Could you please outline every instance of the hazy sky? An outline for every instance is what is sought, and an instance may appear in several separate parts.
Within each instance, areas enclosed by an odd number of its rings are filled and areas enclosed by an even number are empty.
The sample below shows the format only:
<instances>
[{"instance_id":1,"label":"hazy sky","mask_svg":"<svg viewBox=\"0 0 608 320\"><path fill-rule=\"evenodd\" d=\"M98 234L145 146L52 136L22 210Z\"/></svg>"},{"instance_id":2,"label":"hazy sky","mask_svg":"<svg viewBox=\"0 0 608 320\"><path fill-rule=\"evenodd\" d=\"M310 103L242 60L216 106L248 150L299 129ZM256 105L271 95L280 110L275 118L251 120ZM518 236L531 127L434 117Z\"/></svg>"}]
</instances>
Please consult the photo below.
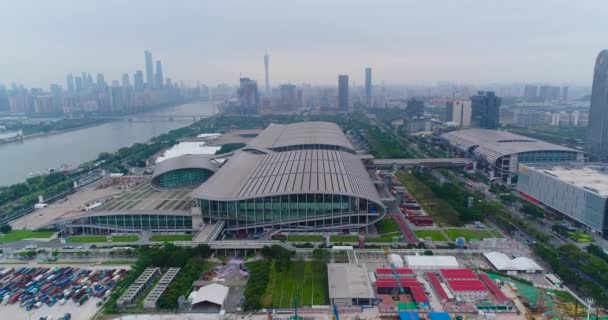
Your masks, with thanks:
<instances>
[{"instance_id":1,"label":"hazy sky","mask_svg":"<svg viewBox=\"0 0 608 320\"><path fill-rule=\"evenodd\" d=\"M263 55L267 49L271 57L271 83L275 85L281 82L335 84L338 74L349 74L354 82L362 84L365 66L374 68L374 81L390 83L433 83L444 80L466 83L502 82L542 82L587 84L591 82L594 58L601 49L608 47L608 1L513 0L505 1L466 0L382 1L278 0L274 1L184 0L167 1L105 0L54 1L1 0L0 5L0 83L20 82L28 86L46 86L53 81L64 86L67 72L104 72L107 81L118 80L122 73L144 68L144 49L151 50L155 60L161 58L165 75L177 80L215 84L221 82L237 84L239 74L263 81Z\"/></svg>"}]
</instances>

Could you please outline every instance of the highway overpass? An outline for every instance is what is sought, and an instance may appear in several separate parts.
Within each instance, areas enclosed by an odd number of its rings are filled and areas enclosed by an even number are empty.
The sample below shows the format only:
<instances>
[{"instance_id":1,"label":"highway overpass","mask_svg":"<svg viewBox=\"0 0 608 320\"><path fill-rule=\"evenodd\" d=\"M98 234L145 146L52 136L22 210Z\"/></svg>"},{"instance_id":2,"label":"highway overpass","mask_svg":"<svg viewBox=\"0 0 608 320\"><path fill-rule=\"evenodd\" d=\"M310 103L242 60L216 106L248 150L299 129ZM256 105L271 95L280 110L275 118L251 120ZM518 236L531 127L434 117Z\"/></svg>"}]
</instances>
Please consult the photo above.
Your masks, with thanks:
<instances>
[{"instance_id":1,"label":"highway overpass","mask_svg":"<svg viewBox=\"0 0 608 320\"><path fill-rule=\"evenodd\" d=\"M399 169L417 166L434 167L461 167L472 163L472 160L468 158L421 158L417 159L373 159L370 164L377 169L393 169L395 166Z\"/></svg>"}]
</instances>

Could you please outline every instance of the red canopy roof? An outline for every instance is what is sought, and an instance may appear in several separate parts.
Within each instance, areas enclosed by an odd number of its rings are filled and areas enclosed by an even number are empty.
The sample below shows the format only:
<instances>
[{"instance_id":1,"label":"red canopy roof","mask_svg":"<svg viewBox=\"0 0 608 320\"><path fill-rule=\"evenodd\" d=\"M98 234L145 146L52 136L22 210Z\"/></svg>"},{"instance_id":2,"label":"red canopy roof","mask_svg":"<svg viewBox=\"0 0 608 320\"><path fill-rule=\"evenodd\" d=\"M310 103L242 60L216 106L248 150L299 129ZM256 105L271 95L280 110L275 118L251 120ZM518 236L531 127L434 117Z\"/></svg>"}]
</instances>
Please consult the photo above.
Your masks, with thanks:
<instances>
[{"instance_id":1,"label":"red canopy roof","mask_svg":"<svg viewBox=\"0 0 608 320\"><path fill-rule=\"evenodd\" d=\"M477 279L477 276L472 269L440 269L440 272L442 276L446 279Z\"/></svg>"},{"instance_id":2,"label":"red canopy roof","mask_svg":"<svg viewBox=\"0 0 608 320\"><path fill-rule=\"evenodd\" d=\"M448 284L450 288L454 291L468 292L473 291L488 291L488 290L480 280L448 280Z\"/></svg>"},{"instance_id":3,"label":"red canopy roof","mask_svg":"<svg viewBox=\"0 0 608 320\"><path fill-rule=\"evenodd\" d=\"M428 299L422 286L420 282L413 278L400 278L401 287L409 289L411 293L413 298L416 302L421 303L428 302ZM394 278L382 278L377 280L375 284L377 288L398 288L397 280Z\"/></svg>"},{"instance_id":4,"label":"red canopy roof","mask_svg":"<svg viewBox=\"0 0 608 320\"><path fill-rule=\"evenodd\" d=\"M440 284L439 278L432 272L427 272L429 273L426 273L428 279L434 290L440 298L440 300L448 300L448 295Z\"/></svg>"},{"instance_id":5,"label":"red canopy roof","mask_svg":"<svg viewBox=\"0 0 608 320\"><path fill-rule=\"evenodd\" d=\"M488 277L485 273L480 273L480 277L485 284L490 290L498 299L500 302L507 303L509 300L506 296L496 285L492 279Z\"/></svg>"}]
</instances>

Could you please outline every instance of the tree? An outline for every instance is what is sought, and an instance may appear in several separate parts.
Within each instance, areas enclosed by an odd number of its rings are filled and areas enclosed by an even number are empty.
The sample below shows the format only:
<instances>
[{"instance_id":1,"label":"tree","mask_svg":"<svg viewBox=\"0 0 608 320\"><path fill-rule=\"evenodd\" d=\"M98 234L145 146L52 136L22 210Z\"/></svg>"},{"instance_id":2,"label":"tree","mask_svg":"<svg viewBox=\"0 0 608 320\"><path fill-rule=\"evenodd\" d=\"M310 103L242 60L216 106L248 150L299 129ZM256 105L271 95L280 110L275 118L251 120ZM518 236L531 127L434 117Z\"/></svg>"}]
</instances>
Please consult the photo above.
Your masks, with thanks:
<instances>
[{"instance_id":1,"label":"tree","mask_svg":"<svg viewBox=\"0 0 608 320\"><path fill-rule=\"evenodd\" d=\"M5 224L1 226L0 227L0 232L4 234L5 234L9 233L12 229L12 228L9 224Z\"/></svg>"}]
</instances>

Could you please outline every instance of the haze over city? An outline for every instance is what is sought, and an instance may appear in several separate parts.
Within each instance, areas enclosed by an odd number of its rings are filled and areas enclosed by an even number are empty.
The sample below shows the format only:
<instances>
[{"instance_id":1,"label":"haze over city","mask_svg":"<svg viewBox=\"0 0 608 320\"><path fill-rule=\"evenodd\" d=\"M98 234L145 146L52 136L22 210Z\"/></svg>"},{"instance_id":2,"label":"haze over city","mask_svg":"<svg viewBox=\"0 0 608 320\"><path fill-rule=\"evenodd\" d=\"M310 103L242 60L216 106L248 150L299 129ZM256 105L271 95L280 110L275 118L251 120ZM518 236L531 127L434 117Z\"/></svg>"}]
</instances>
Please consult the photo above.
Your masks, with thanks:
<instances>
[{"instance_id":1,"label":"haze over city","mask_svg":"<svg viewBox=\"0 0 608 320\"><path fill-rule=\"evenodd\" d=\"M125 70L141 69L141 52L148 48L161 58L174 79L193 84L198 80L208 84L235 83L240 74L262 81L264 72L262 58L266 51L271 55L272 83L291 83L335 84L335 74L351 74L355 83L363 83L361 68L373 65L377 83L414 84L431 84L442 80L474 84L494 82L542 82L590 85L594 57L601 48L608 22L604 15L608 7L606 1L519 1L497 2L462 1L455 2L433 1L292 1L288 2L268 1L180 1L179 6L169 2L131 1L89 1L85 4L77 1L5 1L0 6L3 15L0 35L5 44L0 54L0 84L21 83L28 87L45 87L64 78L67 73L84 71L105 73L108 79L118 79Z\"/></svg>"}]
</instances>

